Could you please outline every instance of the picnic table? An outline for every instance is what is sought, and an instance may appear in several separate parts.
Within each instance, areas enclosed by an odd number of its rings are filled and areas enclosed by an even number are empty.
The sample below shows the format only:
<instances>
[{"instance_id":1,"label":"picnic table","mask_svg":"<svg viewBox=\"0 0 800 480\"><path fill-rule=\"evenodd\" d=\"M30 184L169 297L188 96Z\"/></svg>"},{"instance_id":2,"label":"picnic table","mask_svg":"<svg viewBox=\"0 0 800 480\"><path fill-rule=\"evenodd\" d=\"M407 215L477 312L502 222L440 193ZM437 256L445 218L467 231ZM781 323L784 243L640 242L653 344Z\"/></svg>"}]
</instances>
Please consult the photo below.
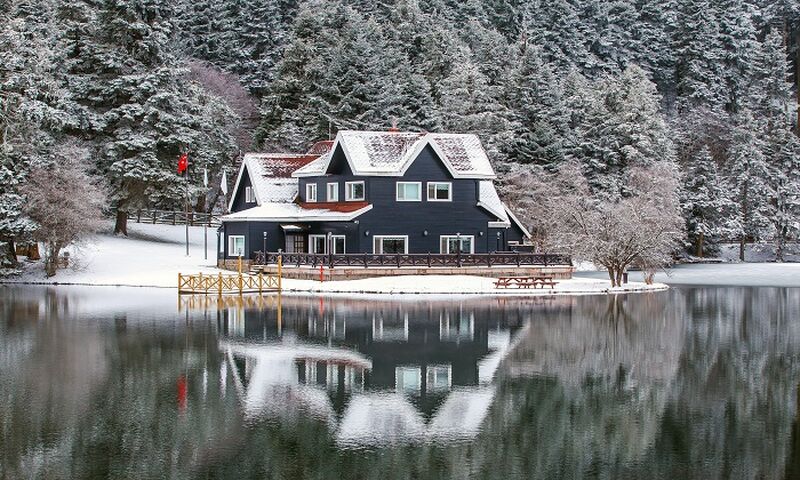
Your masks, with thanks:
<instances>
[{"instance_id":1,"label":"picnic table","mask_svg":"<svg viewBox=\"0 0 800 480\"><path fill-rule=\"evenodd\" d=\"M554 277L551 275L541 274L543 275L523 276L503 276L494 281L495 288L543 288L548 285L552 290L558 282L554 281Z\"/></svg>"}]
</instances>

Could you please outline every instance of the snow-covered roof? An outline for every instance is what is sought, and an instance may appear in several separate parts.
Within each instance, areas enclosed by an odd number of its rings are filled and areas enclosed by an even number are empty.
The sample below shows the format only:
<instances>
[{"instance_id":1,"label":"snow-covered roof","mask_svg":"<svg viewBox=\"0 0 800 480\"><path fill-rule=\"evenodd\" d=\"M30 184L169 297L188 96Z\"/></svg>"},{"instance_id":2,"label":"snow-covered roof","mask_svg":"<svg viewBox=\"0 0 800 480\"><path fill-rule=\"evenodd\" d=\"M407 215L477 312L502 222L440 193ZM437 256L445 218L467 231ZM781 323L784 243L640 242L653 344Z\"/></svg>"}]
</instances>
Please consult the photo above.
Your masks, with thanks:
<instances>
[{"instance_id":1,"label":"snow-covered roof","mask_svg":"<svg viewBox=\"0 0 800 480\"><path fill-rule=\"evenodd\" d=\"M273 203L263 203L257 206L223 216L221 221L294 221L298 222L309 221L349 221L372 209L372 205L363 204L357 209L349 211L341 211L334 208L325 208L324 204L316 208L309 208L307 204L302 205L294 203L271 202Z\"/></svg>"},{"instance_id":2,"label":"snow-covered roof","mask_svg":"<svg viewBox=\"0 0 800 480\"><path fill-rule=\"evenodd\" d=\"M298 185L296 180L292 178L292 173L297 170L319 158L320 153L310 153L304 154L262 153L246 153L244 158L233 189L234 195L230 198L229 211L232 207L235 195L239 188L244 171L248 172L253 188L257 204L276 202L292 202L298 194ZM320 142L312 147L312 152L322 150L325 142Z\"/></svg>"},{"instance_id":3,"label":"snow-covered roof","mask_svg":"<svg viewBox=\"0 0 800 480\"><path fill-rule=\"evenodd\" d=\"M530 233L520 221L502 201L499 196L492 181L489 180L479 181L479 199L477 205L483 208L497 217L497 222L489 222L498 226L508 227L513 222L518 226L526 237L530 238Z\"/></svg>"},{"instance_id":4,"label":"snow-covered roof","mask_svg":"<svg viewBox=\"0 0 800 480\"><path fill-rule=\"evenodd\" d=\"M456 134L379 131L357 131L343 130L338 133L330 152L295 172L293 176L299 177L323 175L328 169L333 152L340 145L354 175L370 176L402 176L425 147L430 145L443 162L454 178L495 178L495 174L485 151L476 135L468 134Z\"/></svg>"}]
</instances>

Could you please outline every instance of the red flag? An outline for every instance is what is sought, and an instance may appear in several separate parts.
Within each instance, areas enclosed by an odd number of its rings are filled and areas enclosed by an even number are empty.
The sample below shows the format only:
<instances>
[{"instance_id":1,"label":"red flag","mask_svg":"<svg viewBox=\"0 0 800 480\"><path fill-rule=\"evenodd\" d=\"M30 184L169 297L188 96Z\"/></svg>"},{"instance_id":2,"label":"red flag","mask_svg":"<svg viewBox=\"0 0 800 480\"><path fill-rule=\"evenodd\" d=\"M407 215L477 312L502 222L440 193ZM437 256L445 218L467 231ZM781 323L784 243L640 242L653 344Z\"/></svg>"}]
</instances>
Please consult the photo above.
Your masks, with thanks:
<instances>
[{"instance_id":1,"label":"red flag","mask_svg":"<svg viewBox=\"0 0 800 480\"><path fill-rule=\"evenodd\" d=\"M178 161L178 165L177 167L178 173L181 173L185 172L188 166L188 154L186 153L182 153L184 154L181 154Z\"/></svg>"}]
</instances>

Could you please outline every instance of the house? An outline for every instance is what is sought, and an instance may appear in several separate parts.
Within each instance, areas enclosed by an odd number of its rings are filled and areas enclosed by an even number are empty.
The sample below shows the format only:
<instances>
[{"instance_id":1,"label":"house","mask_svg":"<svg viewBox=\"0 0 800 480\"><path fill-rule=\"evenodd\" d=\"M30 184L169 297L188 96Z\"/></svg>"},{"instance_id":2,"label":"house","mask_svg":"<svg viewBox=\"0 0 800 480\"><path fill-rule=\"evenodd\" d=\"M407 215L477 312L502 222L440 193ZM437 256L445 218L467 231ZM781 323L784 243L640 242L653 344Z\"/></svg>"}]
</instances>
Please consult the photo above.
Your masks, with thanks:
<instances>
[{"instance_id":1,"label":"house","mask_svg":"<svg viewBox=\"0 0 800 480\"><path fill-rule=\"evenodd\" d=\"M389 131L340 131L333 142L318 142L307 154L247 154L240 169L229 205L230 213L222 218L219 258L221 262L239 257L250 259L259 251L295 253L481 253L512 250L523 244L530 234L499 198L493 182L496 176L478 137L474 135Z\"/></svg>"}]
</instances>

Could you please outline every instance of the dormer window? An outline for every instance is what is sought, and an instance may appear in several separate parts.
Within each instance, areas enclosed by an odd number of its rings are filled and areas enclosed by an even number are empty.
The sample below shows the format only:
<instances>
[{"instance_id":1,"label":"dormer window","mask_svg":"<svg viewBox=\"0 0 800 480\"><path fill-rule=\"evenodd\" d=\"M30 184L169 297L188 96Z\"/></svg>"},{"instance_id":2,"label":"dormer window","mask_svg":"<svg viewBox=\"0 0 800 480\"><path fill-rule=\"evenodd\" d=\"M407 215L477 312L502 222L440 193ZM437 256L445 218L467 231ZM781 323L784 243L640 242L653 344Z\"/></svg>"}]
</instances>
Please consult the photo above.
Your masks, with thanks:
<instances>
[{"instance_id":1,"label":"dormer window","mask_svg":"<svg viewBox=\"0 0 800 480\"><path fill-rule=\"evenodd\" d=\"M306 202L317 202L317 185L314 183L310 183L306 185Z\"/></svg>"},{"instance_id":2,"label":"dormer window","mask_svg":"<svg viewBox=\"0 0 800 480\"><path fill-rule=\"evenodd\" d=\"M345 182L345 201L363 201L365 198L364 181L358 181L356 182Z\"/></svg>"},{"instance_id":3,"label":"dormer window","mask_svg":"<svg viewBox=\"0 0 800 480\"><path fill-rule=\"evenodd\" d=\"M245 188L245 202L248 203L253 203L255 202L255 198L253 189L250 185Z\"/></svg>"},{"instance_id":4,"label":"dormer window","mask_svg":"<svg viewBox=\"0 0 800 480\"><path fill-rule=\"evenodd\" d=\"M448 182L427 182L427 201L452 201L452 183Z\"/></svg>"},{"instance_id":5,"label":"dormer window","mask_svg":"<svg viewBox=\"0 0 800 480\"><path fill-rule=\"evenodd\" d=\"M396 201L421 201L422 197L421 190L422 192L422 186L421 182L397 182L396 195Z\"/></svg>"},{"instance_id":6,"label":"dormer window","mask_svg":"<svg viewBox=\"0 0 800 480\"><path fill-rule=\"evenodd\" d=\"M338 202L339 198L338 189L338 183L327 183L327 202Z\"/></svg>"}]
</instances>

